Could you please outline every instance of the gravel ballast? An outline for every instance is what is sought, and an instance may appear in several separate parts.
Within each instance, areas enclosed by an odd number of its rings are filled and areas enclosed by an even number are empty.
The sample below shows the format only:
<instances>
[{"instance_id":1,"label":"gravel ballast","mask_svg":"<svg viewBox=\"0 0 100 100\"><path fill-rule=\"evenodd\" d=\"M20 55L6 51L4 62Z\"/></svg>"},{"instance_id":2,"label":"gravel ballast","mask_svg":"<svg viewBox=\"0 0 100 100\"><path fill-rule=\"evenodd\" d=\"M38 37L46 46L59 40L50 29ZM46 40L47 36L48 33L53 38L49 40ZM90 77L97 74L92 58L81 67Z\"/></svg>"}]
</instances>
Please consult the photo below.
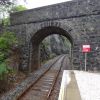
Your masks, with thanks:
<instances>
[{"instance_id":1,"label":"gravel ballast","mask_svg":"<svg viewBox=\"0 0 100 100\"><path fill-rule=\"evenodd\" d=\"M51 60L44 65L38 70L33 73L30 74L22 83L17 86L15 86L17 87L7 93L1 97L0 96L0 100L17 100L24 92L25 91L34 83L39 79L37 78L41 78L39 77L43 75L43 73L45 73L48 69L49 71L49 69L61 56L57 57L55 59Z\"/></svg>"}]
</instances>

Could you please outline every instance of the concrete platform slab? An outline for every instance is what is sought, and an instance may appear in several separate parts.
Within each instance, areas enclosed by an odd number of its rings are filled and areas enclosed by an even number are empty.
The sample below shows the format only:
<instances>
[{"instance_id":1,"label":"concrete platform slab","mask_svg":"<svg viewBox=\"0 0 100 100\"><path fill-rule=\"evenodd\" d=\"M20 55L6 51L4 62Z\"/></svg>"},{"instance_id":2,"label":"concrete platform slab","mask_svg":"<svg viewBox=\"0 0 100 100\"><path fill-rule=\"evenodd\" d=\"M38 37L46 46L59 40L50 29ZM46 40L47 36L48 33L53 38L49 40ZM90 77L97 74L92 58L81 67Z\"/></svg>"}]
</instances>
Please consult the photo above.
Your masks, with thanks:
<instances>
[{"instance_id":1,"label":"concrete platform slab","mask_svg":"<svg viewBox=\"0 0 100 100\"><path fill-rule=\"evenodd\" d=\"M61 87L59 95L59 99L57 100L81 100L81 98L78 86L76 80L74 72L69 70L70 71L66 70L65 70L63 74Z\"/></svg>"}]
</instances>

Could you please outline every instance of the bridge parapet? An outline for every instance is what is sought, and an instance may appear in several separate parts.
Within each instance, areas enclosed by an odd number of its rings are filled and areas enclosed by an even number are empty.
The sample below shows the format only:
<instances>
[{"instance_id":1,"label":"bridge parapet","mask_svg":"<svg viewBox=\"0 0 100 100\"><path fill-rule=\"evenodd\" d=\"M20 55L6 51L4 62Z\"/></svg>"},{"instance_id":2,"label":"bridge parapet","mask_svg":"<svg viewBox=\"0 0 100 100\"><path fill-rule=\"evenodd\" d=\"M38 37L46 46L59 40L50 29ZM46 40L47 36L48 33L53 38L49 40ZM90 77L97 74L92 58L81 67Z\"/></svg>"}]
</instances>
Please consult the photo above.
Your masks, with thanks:
<instances>
[{"instance_id":1,"label":"bridge parapet","mask_svg":"<svg viewBox=\"0 0 100 100\"><path fill-rule=\"evenodd\" d=\"M76 1L71 1L57 4L43 7L33 9L19 12L13 13L11 15L11 23L12 25L21 24L36 22L38 22L50 20L64 19L71 18L80 17L84 16L95 15L100 14L100 0L79 0L78 2Z\"/></svg>"}]
</instances>

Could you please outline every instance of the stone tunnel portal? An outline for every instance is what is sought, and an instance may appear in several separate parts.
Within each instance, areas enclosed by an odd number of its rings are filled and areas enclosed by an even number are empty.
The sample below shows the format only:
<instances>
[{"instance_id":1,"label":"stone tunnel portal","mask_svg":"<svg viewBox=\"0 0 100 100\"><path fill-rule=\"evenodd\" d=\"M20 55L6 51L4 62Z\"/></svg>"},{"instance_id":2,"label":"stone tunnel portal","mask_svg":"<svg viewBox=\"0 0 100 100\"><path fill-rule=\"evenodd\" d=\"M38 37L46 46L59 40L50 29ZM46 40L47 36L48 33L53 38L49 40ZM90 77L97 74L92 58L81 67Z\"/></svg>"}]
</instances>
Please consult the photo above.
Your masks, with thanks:
<instances>
[{"instance_id":1,"label":"stone tunnel portal","mask_svg":"<svg viewBox=\"0 0 100 100\"><path fill-rule=\"evenodd\" d=\"M21 66L19 69L26 72L30 69L31 70L39 67L39 45L44 38L52 34L60 34L68 38L72 45L72 49L73 67L75 69L84 69L84 54L83 54L81 49L83 44L90 44L92 49L88 56L88 64L87 62L88 69L92 69L92 70L96 67L99 71L100 69L100 23L100 0L77 0L79 1L74 0L74 1L60 3L58 4L47 6L29 10L24 11L15 13L12 13L10 18L11 20L11 25L10 27L13 32L15 32L15 33L20 40L22 44L21 45Z\"/></svg>"},{"instance_id":2,"label":"stone tunnel portal","mask_svg":"<svg viewBox=\"0 0 100 100\"><path fill-rule=\"evenodd\" d=\"M40 43L44 40L43 39L50 35L55 34L63 35L64 36L70 41L71 45L71 61L72 63L72 58L73 52L72 54L73 48L73 40L69 33L63 29L59 27L49 26L51 27L46 27L39 30L33 35L30 41L30 42L32 46L32 51L30 57L31 55L30 59L31 57L30 61L30 65L28 66L30 66L30 70L33 71L35 69L39 68L40 64L40 56L39 47Z\"/></svg>"}]
</instances>

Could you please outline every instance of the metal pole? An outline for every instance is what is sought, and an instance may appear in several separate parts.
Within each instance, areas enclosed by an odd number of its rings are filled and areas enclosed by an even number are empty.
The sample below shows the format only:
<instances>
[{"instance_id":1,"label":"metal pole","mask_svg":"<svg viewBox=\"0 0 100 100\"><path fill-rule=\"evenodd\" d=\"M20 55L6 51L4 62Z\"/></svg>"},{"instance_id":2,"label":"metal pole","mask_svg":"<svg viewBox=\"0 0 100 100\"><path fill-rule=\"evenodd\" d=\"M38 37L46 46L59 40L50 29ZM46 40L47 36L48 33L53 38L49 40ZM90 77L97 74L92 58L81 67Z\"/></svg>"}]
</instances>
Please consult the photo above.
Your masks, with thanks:
<instances>
[{"instance_id":1,"label":"metal pole","mask_svg":"<svg viewBox=\"0 0 100 100\"><path fill-rule=\"evenodd\" d=\"M85 72L87 68L86 69L87 61L87 53L85 53Z\"/></svg>"}]
</instances>

